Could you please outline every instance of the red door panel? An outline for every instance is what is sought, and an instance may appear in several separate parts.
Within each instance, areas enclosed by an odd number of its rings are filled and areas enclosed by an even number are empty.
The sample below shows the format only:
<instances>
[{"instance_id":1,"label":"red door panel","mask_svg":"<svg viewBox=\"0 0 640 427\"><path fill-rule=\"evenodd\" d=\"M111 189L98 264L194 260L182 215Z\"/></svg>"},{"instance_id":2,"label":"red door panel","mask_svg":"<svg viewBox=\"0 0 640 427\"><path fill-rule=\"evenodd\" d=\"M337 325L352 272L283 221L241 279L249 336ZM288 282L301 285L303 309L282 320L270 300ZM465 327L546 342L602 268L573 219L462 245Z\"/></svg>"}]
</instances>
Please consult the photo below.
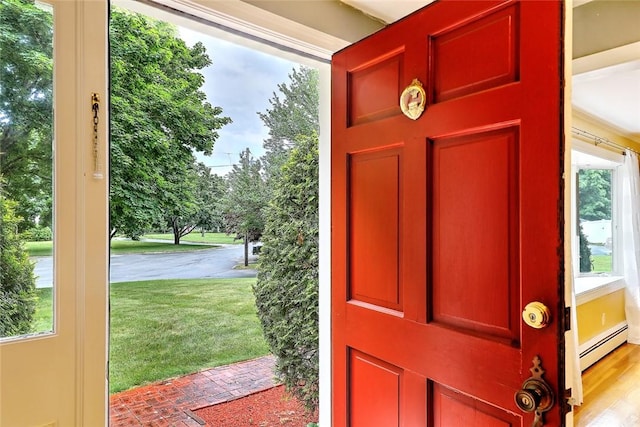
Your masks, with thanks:
<instances>
[{"instance_id":1,"label":"red door panel","mask_svg":"<svg viewBox=\"0 0 640 427\"><path fill-rule=\"evenodd\" d=\"M504 427L508 427L520 425L520 421L518 417L506 411L501 410L483 402L480 402L468 396L436 384L432 386L433 390L432 394L433 402L431 406L433 411L433 427L463 426Z\"/></svg>"},{"instance_id":2,"label":"red door panel","mask_svg":"<svg viewBox=\"0 0 640 427\"><path fill-rule=\"evenodd\" d=\"M385 53L377 57L374 64L363 64L360 69L351 70L349 76L348 95L350 99L349 118L349 125L355 125L372 121L398 114L398 102L394 91L378 90L395 82L400 90L402 82L402 65L404 61L402 50Z\"/></svg>"},{"instance_id":3,"label":"red door panel","mask_svg":"<svg viewBox=\"0 0 640 427\"><path fill-rule=\"evenodd\" d=\"M351 422L355 425L384 426L398 425L400 412L398 397L401 393L400 386L402 382L402 369L354 350L350 352L350 362L349 383L351 388L349 405Z\"/></svg>"},{"instance_id":4,"label":"red door panel","mask_svg":"<svg viewBox=\"0 0 640 427\"><path fill-rule=\"evenodd\" d=\"M433 52L433 89L435 102L440 102L516 81L518 77L518 41L519 27L517 7L510 7L469 22L460 23L451 28L445 29L442 33L430 35ZM464 58L464 67L460 67L461 58Z\"/></svg>"},{"instance_id":5,"label":"red door panel","mask_svg":"<svg viewBox=\"0 0 640 427\"><path fill-rule=\"evenodd\" d=\"M400 180L401 156L402 150L394 147L386 150L351 154L349 158L349 215L350 244L349 251L351 273L349 278L348 295L351 302L359 301L402 311L401 290L399 273L400 215L399 197L401 190ZM381 251L379 242L386 242L385 250Z\"/></svg>"},{"instance_id":6,"label":"red door panel","mask_svg":"<svg viewBox=\"0 0 640 427\"><path fill-rule=\"evenodd\" d=\"M562 313L562 127L561 114L562 2L512 1L463 2L441 0L333 56L332 79L332 276L333 426L529 426L534 416L520 412L512 397L529 375L533 358L538 354L557 399L563 389L563 360L561 356ZM399 109L400 92L416 78L423 83L427 96L427 109L417 121L405 117ZM523 324L520 311L531 301L541 301L553 311L552 325L536 331ZM558 403L546 415L546 425L561 425L562 409Z\"/></svg>"},{"instance_id":7,"label":"red door panel","mask_svg":"<svg viewBox=\"0 0 640 427\"><path fill-rule=\"evenodd\" d=\"M430 144L433 151L429 193L432 198L432 262L431 305L433 322L448 326L464 333L475 332L517 346L520 342L519 318L520 314L518 194L518 127L510 127L505 129L488 133L476 133L459 137L434 139Z\"/></svg>"}]
</instances>

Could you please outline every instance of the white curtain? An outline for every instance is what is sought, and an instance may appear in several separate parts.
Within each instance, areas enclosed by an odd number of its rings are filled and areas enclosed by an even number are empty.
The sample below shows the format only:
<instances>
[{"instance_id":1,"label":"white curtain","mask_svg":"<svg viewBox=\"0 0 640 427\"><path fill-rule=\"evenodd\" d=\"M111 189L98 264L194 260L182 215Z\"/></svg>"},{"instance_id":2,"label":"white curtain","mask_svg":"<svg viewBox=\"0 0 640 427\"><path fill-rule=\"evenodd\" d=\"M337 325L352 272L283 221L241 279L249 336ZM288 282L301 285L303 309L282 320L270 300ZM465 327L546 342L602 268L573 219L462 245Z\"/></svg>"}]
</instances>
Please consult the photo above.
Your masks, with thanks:
<instances>
[{"instance_id":1,"label":"white curtain","mask_svg":"<svg viewBox=\"0 0 640 427\"><path fill-rule=\"evenodd\" d=\"M622 236L623 270L626 286L625 307L628 326L628 342L632 344L640 344L640 278L639 274L640 268L640 175L637 155L627 149L621 172L622 186L621 226L623 231Z\"/></svg>"},{"instance_id":2,"label":"white curtain","mask_svg":"<svg viewBox=\"0 0 640 427\"><path fill-rule=\"evenodd\" d=\"M567 384L571 389L571 395L568 402L570 405L579 406L583 403L583 392L582 375L580 363L578 332L577 310L575 284L575 277L573 273L572 263L568 265L571 270L571 294L570 299L571 309L571 329L565 335L565 339L567 355L566 363L567 377Z\"/></svg>"}]
</instances>

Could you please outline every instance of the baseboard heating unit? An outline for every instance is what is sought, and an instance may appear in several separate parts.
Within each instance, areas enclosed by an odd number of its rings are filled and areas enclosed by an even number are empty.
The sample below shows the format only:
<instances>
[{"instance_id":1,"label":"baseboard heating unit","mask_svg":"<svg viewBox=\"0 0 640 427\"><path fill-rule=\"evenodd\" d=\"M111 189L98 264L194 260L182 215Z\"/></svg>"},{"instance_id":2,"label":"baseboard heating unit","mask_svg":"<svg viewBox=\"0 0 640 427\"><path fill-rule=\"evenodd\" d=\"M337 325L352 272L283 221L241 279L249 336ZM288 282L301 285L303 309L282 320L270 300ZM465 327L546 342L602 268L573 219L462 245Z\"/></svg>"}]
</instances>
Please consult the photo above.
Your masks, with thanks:
<instances>
[{"instance_id":1,"label":"baseboard heating unit","mask_svg":"<svg viewBox=\"0 0 640 427\"><path fill-rule=\"evenodd\" d=\"M623 344L627 339L628 327L626 322L622 322L607 330L586 342L580 346L580 365L582 372L586 369L608 354L616 348Z\"/></svg>"}]
</instances>

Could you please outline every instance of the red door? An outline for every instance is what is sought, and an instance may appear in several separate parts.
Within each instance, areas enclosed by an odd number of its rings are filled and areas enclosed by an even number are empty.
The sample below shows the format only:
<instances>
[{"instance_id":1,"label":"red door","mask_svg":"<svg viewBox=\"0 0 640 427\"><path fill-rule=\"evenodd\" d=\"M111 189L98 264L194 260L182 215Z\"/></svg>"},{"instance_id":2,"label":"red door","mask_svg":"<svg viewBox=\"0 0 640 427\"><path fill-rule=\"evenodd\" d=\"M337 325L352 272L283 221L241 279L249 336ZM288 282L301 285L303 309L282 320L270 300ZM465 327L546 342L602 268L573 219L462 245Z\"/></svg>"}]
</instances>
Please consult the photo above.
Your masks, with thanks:
<instances>
[{"instance_id":1,"label":"red door","mask_svg":"<svg viewBox=\"0 0 640 427\"><path fill-rule=\"evenodd\" d=\"M333 426L388 426L478 427L531 425L535 415L519 410L513 397L530 375L534 357L538 355L556 402L544 415L546 426L561 426L564 361L562 357L563 306L562 107L562 3L553 1L499 1L467 2L440 1L334 55L332 77L332 258ZM416 78L425 86L426 110L416 121L404 116L398 104L402 91ZM541 301L552 312L551 324L540 330L524 324L521 314L526 303Z\"/></svg>"}]
</instances>

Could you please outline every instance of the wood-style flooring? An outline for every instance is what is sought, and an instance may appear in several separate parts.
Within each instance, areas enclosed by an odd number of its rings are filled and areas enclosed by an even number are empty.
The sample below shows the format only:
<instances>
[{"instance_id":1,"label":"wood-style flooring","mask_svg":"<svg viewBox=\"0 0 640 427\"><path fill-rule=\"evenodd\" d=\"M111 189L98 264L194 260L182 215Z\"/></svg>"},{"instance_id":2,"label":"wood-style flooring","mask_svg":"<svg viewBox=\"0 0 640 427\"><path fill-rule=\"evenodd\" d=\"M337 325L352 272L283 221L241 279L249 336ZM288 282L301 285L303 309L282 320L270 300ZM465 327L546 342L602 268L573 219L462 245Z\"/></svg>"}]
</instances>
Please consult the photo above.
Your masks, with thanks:
<instances>
[{"instance_id":1,"label":"wood-style flooring","mask_svg":"<svg viewBox=\"0 0 640 427\"><path fill-rule=\"evenodd\" d=\"M624 344L583 372L583 379L584 402L582 406L574 408L574 423L576 427L633 427L640 426L640 345Z\"/></svg>"}]
</instances>

